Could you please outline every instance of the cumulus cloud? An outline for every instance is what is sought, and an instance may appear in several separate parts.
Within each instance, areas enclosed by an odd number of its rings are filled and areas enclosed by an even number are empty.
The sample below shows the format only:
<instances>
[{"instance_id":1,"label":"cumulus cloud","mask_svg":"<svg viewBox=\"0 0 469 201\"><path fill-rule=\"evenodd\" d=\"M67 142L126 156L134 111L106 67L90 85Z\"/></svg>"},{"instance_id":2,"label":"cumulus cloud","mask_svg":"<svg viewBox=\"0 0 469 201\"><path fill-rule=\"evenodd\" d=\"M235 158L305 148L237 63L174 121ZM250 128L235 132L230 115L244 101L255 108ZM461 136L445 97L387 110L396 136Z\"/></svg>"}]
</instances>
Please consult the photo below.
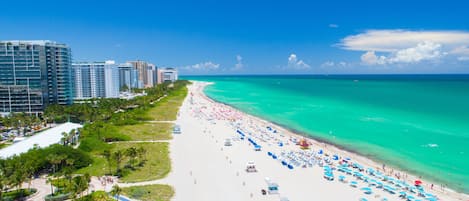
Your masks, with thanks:
<instances>
[{"instance_id":1,"label":"cumulus cloud","mask_svg":"<svg viewBox=\"0 0 469 201\"><path fill-rule=\"evenodd\" d=\"M239 55L237 55L236 58L237 63L235 65L232 69L233 70L241 70L244 66L243 62L242 61L243 58Z\"/></svg>"},{"instance_id":2,"label":"cumulus cloud","mask_svg":"<svg viewBox=\"0 0 469 201\"><path fill-rule=\"evenodd\" d=\"M368 65L406 63L417 63L423 61L434 61L439 59L448 54L469 56L469 32L457 31L419 31L397 30L370 30L360 34L348 36L343 39L339 45L342 49L365 52L361 57L362 63Z\"/></svg>"},{"instance_id":3,"label":"cumulus cloud","mask_svg":"<svg viewBox=\"0 0 469 201\"><path fill-rule=\"evenodd\" d=\"M288 58L288 67L293 69L300 70L306 70L311 68L309 64L305 63L303 60L299 60L296 55L297 54L291 54Z\"/></svg>"},{"instance_id":4,"label":"cumulus cloud","mask_svg":"<svg viewBox=\"0 0 469 201\"><path fill-rule=\"evenodd\" d=\"M442 45L427 41L422 43L417 44L417 46L404 49L395 52L388 56L377 56L375 51L368 51L361 56L361 60L363 64L370 65L374 65L379 64L377 65L400 63L417 63L426 60L436 60L447 54L441 51L441 46Z\"/></svg>"},{"instance_id":5,"label":"cumulus cloud","mask_svg":"<svg viewBox=\"0 0 469 201\"><path fill-rule=\"evenodd\" d=\"M199 63L197 64L180 67L178 68L180 69L188 71L206 71L215 70L219 69L220 64L217 64L210 61L205 62Z\"/></svg>"}]
</instances>

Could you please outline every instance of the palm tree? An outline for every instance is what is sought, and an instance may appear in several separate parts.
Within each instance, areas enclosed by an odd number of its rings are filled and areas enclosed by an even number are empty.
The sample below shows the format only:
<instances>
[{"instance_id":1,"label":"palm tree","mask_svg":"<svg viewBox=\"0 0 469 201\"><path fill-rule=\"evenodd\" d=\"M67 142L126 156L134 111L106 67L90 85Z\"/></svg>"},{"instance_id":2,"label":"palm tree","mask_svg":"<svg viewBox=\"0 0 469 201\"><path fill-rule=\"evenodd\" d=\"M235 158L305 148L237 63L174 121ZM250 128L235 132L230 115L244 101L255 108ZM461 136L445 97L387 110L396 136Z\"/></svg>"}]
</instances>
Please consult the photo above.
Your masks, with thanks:
<instances>
[{"instance_id":1,"label":"palm tree","mask_svg":"<svg viewBox=\"0 0 469 201\"><path fill-rule=\"evenodd\" d=\"M109 171L109 175L111 175L112 174L111 169L111 152L108 150L104 150L102 154L106 159L108 166Z\"/></svg>"},{"instance_id":2,"label":"palm tree","mask_svg":"<svg viewBox=\"0 0 469 201\"><path fill-rule=\"evenodd\" d=\"M126 149L125 153L127 157L128 156L130 158L129 162L132 167L135 162L135 158L137 157L138 153L136 148L135 147L131 147L127 149Z\"/></svg>"},{"instance_id":3,"label":"palm tree","mask_svg":"<svg viewBox=\"0 0 469 201\"><path fill-rule=\"evenodd\" d=\"M53 184L52 184L54 180L53 177L48 177L47 179L47 183L51 184L50 185L51 191L51 195L55 195L54 194Z\"/></svg>"},{"instance_id":4,"label":"palm tree","mask_svg":"<svg viewBox=\"0 0 469 201\"><path fill-rule=\"evenodd\" d=\"M122 190L117 184L112 187L111 193L113 196L117 196L117 200L119 200L119 197L122 191Z\"/></svg>"},{"instance_id":5,"label":"palm tree","mask_svg":"<svg viewBox=\"0 0 469 201\"><path fill-rule=\"evenodd\" d=\"M61 141L62 145L66 146L68 143L69 134L66 132L62 132L61 134L62 136Z\"/></svg>"},{"instance_id":6,"label":"palm tree","mask_svg":"<svg viewBox=\"0 0 469 201\"><path fill-rule=\"evenodd\" d=\"M113 157L116 162L116 172L119 177L120 175L120 165L124 158L124 154L122 150L117 150L119 151L114 152Z\"/></svg>"},{"instance_id":7,"label":"palm tree","mask_svg":"<svg viewBox=\"0 0 469 201\"><path fill-rule=\"evenodd\" d=\"M143 163L144 160L146 160L146 154L147 150L143 147L139 147L137 150L138 154L139 159L140 157L140 163Z\"/></svg>"}]
</instances>

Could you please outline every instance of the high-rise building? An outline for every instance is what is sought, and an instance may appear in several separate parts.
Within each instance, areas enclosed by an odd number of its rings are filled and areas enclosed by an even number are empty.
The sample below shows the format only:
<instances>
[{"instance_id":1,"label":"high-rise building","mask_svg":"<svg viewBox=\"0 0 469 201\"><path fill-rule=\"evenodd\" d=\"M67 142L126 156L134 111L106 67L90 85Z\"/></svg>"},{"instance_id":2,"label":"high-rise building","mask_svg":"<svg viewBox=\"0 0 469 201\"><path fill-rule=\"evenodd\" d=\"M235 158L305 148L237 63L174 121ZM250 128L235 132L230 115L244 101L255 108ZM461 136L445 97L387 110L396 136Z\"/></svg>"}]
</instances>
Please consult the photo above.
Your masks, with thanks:
<instances>
[{"instance_id":1,"label":"high-rise building","mask_svg":"<svg viewBox=\"0 0 469 201\"><path fill-rule=\"evenodd\" d=\"M108 61L105 63L109 63L113 65L109 65L105 66L105 94L107 98L118 98L120 93L120 85L119 80L120 82L119 75L119 70L114 61Z\"/></svg>"},{"instance_id":2,"label":"high-rise building","mask_svg":"<svg viewBox=\"0 0 469 201\"><path fill-rule=\"evenodd\" d=\"M42 112L47 105L56 104L66 105L73 103L73 76L71 70L71 50L67 45L49 41L0 41L0 113L23 112L32 114Z\"/></svg>"},{"instance_id":3,"label":"high-rise building","mask_svg":"<svg viewBox=\"0 0 469 201\"><path fill-rule=\"evenodd\" d=\"M119 97L119 73L114 61L106 61L104 62L79 62L73 63L73 69L75 80L75 99L102 98L112 98Z\"/></svg>"},{"instance_id":4,"label":"high-rise building","mask_svg":"<svg viewBox=\"0 0 469 201\"><path fill-rule=\"evenodd\" d=\"M133 66L131 63L124 63L118 65L119 73L119 87L120 91L125 91L124 89L130 90L132 88L143 88L143 84L139 86L138 77L138 72Z\"/></svg>"},{"instance_id":5,"label":"high-rise building","mask_svg":"<svg viewBox=\"0 0 469 201\"><path fill-rule=\"evenodd\" d=\"M144 61L136 60L138 61L130 61L126 62L129 63L133 65L134 69L136 69L138 73L138 79L139 87L137 88L142 88L147 87L148 83L148 63Z\"/></svg>"},{"instance_id":6,"label":"high-rise building","mask_svg":"<svg viewBox=\"0 0 469 201\"><path fill-rule=\"evenodd\" d=\"M178 73L176 69L172 68L165 68L160 70L162 81L163 82L173 82L177 80L178 80Z\"/></svg>"}]
</instances>

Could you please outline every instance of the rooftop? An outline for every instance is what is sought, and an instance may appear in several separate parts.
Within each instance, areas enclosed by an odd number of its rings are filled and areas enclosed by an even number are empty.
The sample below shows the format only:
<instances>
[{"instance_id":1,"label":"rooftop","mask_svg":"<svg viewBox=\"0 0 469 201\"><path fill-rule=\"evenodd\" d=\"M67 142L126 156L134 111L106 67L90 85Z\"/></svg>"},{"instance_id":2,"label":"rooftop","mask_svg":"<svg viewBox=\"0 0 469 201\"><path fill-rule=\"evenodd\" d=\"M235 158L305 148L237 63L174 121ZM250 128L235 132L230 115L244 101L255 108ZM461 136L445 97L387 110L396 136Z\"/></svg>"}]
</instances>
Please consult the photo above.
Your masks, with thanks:
<instances>
[{"instance_id":1,"label":"rooftop","mask_svg":"<svg viewBox=\"0 0 469 201\"><path fill-rule=\"evenodd\" d=\"M67 46L66 45L62 43L58 43L54 41L46 40L3 40L5 41L0 41L0 43L10 43L16 45L22 44L39 45L43 45L41 46L48 45L65 46Z\"/></svg>"},{"instance_id":2,"label":"rooftop","mask_svg":"<svg viewBox=\"0 0 469 201\"><path fill-rule=\"evenodd\" d=\"M62 137L62 132L69 132L73 129L81 128L82 125L74 123L65 123L49 129L36 134L35 135L24 140L13 144L12 145L0 150L0 158L6 158L24 153L33 148L35 144L42 148L47 147L53 144L59 143Z\"/></svg>"}]
</instances>

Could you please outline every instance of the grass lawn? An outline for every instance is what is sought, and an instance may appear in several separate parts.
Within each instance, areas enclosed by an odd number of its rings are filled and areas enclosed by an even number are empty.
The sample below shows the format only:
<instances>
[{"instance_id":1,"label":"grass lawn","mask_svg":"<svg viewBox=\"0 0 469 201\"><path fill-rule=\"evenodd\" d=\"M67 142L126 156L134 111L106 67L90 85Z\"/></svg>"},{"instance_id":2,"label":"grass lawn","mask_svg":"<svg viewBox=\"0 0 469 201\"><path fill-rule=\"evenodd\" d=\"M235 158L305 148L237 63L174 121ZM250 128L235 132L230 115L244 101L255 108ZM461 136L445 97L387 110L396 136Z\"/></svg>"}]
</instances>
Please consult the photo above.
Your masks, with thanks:
<instances>
[{"instance_id":1,"label":"grass lawn","mask_svg":"<svg viewBox=\"0 0 469 201\"><path fill-rule=\"evenodd\" d=\"M147 113L147 117L148 117L156 121L172 121L176 120L178 111L180 106L182 105L182 103L188 92L187 87L182 88L178 90L172 91L166 97L162 99L153 106Z\"/></svg>"},{"instance_id":2,"label":"grass lawn","mask_svg":"<svg viewBox=\"0 0 469 201\"><path fill-rule=\"evenodd\" d=\"M172 124L170 123L141 123L141 124L122 126L118 127L119 132L130 137L132 141L157 140L168 140L172 139L171 130L172 132Z\"/></svg>"},{"instance_id":3,"label":"grass lawn","mask_svg":"<svg viewBox=\"0 0 469 201\"><path fill-rule=\"evenodd\" d=\"M140 200L145 201L169 201L174 194L174 191L172 187L168 185L149 185L145 186L131 187L126 188L122 188L123 192L123 194L131 198Z\"/></svg>"},{"instance_id":4,"label":"grass lawn","mask_svg":"<svg viewBox=\"0 0 469 201\"><path fill-rule=\"evenodd\" d=\"M114 199L109 196L106 192L102 191L96 191L86 196L82 197L76 200L79 201L115 201Z\"/></svg>"},{"instance_id":5,"label":"grass lawn","mask_svg":"<svg viewBox=\"0 0 469 201\"><path fill-rule=\"evenodd\" d=\"M169 156L169 143L165 142L149 143L136 143L125 142L121 143L111 144L112 147L110 151L112 153L118 150L124 150L128 148L133 147L137 148L142 147L147 151L146 156L146 160L142 166L133 167L132 169L128 168L123 168L124 176L119 179L123 182L137 182L153 180L160 179L166 176L170 171L171 166L171 162ZM82 174L87 173L94 176L101 176L109 173L109 169L107 161L104 157L98 154L92 154L93 159L93 163L89 166L85 168L79 169L76 173ZM111 161L111 170L114 174L116 170L116 163ZM124 167L126 163L126 159L121 165L121 167Z\"/></svg>"},{"instance_id":6,"label":"grass lawn","mask_svg":"<svg viewBox=\"0 0 469 201\"><path fill-rule=\"evenodd\" d=\"M8 143L0 143L0 149L6 148L8 146L12 144Z\"/></svg>"}]
</instances>

